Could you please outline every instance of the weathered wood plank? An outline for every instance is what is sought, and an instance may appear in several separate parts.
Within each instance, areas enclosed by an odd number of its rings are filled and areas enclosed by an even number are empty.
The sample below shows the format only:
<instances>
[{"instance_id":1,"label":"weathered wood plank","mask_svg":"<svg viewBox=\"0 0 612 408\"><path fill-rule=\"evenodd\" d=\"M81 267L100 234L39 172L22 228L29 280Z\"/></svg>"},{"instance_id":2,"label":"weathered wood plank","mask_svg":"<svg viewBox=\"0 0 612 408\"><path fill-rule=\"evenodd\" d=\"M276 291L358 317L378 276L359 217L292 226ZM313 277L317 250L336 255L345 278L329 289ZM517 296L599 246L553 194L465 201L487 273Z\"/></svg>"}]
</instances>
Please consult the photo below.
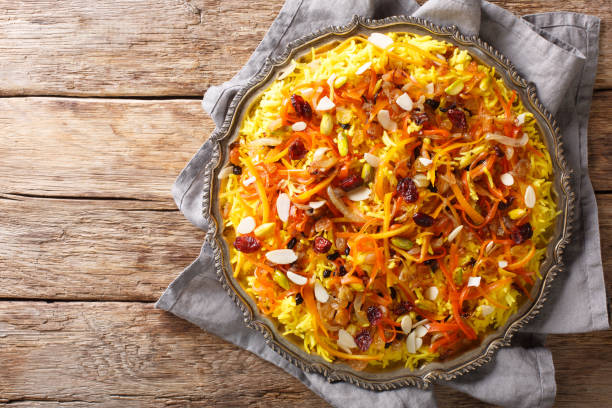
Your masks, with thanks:
<instances>
[{"instance_id":1,"label":"weathered wood plank","mask_svg":"<svg viewBox=\"0 0 612 408\"><path fill-rule=\"evenodd\" d=\"M0 177L0 193L15 193L47 196L120 197L165 202L170 200L170 188L180 170L213 130L213 125L196 100L148 100L48 98L0 98L0 126L3 130L3 136L0 140L0 173L11 177ZM589 131L590 172L596 190L612 190L612 160L612 145L608 143L612 134L608 113L612 108L612 91L596 93L593 101Z\"/></svg>"},{"instance_id":2,"label":"weathered wood plank","mask_svg":"<svg viewBox=\"0 0 612 408\"><path fill-rule=\"evenodd\" d=\"M54 196L107 197L132 198L165 202L171 200L170 188L180 171L212 131L212 121L205 115L198 100L151 100L44 98L0 98L0 126L3 130L0 140L0 173L11 177L0 177L0 192Z\"/></svg>"},{"instance_id":3,"label":"weathered wood plank","mask_svg":"<svg viewBox=\"0 0 612 408\"><path fill-rule=\"evenodd\" d=\"M0 239L2 249L0 253L0 298L79 299L155 300L180 271L192 262L199 253L205 233L191 225L169 202L166 210L157 203L117 200L60 200L28 198L13 196L0 197Z\"/></svg>"},{"instance_id":4,"label":"weathered wood plank","mask_svg":"<svg viewBox=\"0 0 612 408\"><path fill-rule=\"evenodd\" d=\"M0 241L3 249L0 255L0 298L95 300L156 300L166 286L198 255L204 234L186 221L178 211L158 211L156 203L115 200L110 201L41 199L6 196L12 199L0 199ZM602 252L608 293L612 293L612 258L604 255L612 252L612 195L598 195Z\"/></svg>"},{"instance_id":5,"label":"weathered wood plank","mask_svg":"<svg viewBox=\"0 0 612 408\"><path fill-rule=\"evenodd\" d=\"M5 0L1 6L3 12L0 16L0 51L0 95L82 95L91 96L200 95L210 86L227 80L240 69L262 38L280 9L283 0L246 2L235 0L174 0L117 0L93 3L82 0L19 2ZM555 0L540 0L529 2L514 0L493 1L517 14L557 11L589 12L602 18L600 65L596 82L598 88L612 89L612 10L607 0L578 0L560 3Z\"/></svg>"},{"instance_id":6,"label":"weathered wood plank","mask_svg":"<svg viewBox=\"0 0 612 408\"><path fill-rule=\"evenodd\" d=\"M0 352L3 357L0 363L0 404L23 406L82 406L93 403L111 407L164 405L183 406L247 406L270 407L295 406L322 407L328 405L290 375L255 356L166 313L154 310L150 304L92 302L0 302ZM607 405L609 391L608 380L612 374L612 331L584 335L552 336L549 340L557 368L558 395L556 407L598 407ZM488 407L445 387L437 391L439 407Z\"/></svg>"}]
</instances>

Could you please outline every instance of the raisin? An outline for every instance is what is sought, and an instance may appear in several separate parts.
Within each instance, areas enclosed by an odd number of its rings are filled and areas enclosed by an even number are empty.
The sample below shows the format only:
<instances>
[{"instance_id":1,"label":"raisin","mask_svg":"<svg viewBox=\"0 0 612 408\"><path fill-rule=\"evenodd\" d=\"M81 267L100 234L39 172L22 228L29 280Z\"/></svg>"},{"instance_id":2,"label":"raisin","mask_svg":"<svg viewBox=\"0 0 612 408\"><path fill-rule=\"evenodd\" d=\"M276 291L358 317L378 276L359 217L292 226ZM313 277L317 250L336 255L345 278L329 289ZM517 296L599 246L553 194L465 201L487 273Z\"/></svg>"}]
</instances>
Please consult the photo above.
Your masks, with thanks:
<instances>
[{"instance_id":1,"label":"raisin","mask_svg":"<svg viewBox=\"0 0 612 408\"><path fill-rule=\"evenodd\" d=\"M416 185L412 179L408 177L400 179L398 183L396 188L396 192L408 203L416 202L418 198L418 193Z\"/></svg>"},{"instance_id":2,"label":"raisin","mask_svg":"<svg viewBox=\"0 0 612 408\"><path fill-rule=\"evenodd\" d=\"M438 263L436 259L430 259L425 261L422 263L430 267L432 271L434 271L438 269Z\"/></svg>"},{"instance_id":3,"label":"raisin","mask_svg":"<svg viewBox=\"0 0 612 408\"><path fill-rule=\"evenodd\" d=\"M390 297L393 299L395 299L397 295L396 290L392 287L389 288L390 292Z\"/></svg>"},{"instance_id":4,"label":"raisin","mask_svg":"<svg viewBox=\"0 0 612 408\"><path fill-rule=\"evenodd\" d=\"M472 257L471 257L469 261L465 264L468 266L474 266L476 262L476 259Z\"/></svg>"},{"instance_id":5,"label":"raisin","mask_svg":"<svg viewBox=\"0 0 612 408\"><path fill-rule=\"evenodd\" d=\"M303 158L306 154L307 150L302 140L298 138L298 139L294 140L289 146L288 150L288 154L291 160L299 160Z\"/></svg>"},{"instance_id":6,"label":"raisin","mask_svg":"<svg viewBox=\"0 0 612 408\"><path fill-rule=\"evenodd\" d=\"M438 108L440 104L440 102L433 99L426 99L425 103L428 105L434 110Z\"/></svg>"},{"instance_id":7,"label":"raisin","mask_svg":"<svg viewBox=\"0 0 612 408\"><path fill-rule=\"evenodd\" d=\"M364 181L363 180L360 176L353 174L341 180L339 186L345 191L349 191L358 187L362 185Z\"/></svg>"},{"instance_id":8,"label":"raisin","mask_svg":"<svg viewBox=\"0 0 612 408\"><path fill-rule=\"evenodd\" d=\"M234 175L241 175L242 173L242 167L237 165L233 165L233 167L232 171Z\"/></svg>"},{"instance_id":9,"label":"raisin","mask_svg":"<svg viewBox=\"0 0 612 408\"><path fill-rule=\"evenodd\" d=\"M450 108L447 112L449 119L456 128L463 130L467 130L467 123L466 119L465 114L462 110L455 108Z\"/></svg>"},{"instance_id":10,"label":"raisin","mask_svg":"<svg viewBox=\"0 0 612 408\"><path fill-rule=\"evenodd\" d=\"M340 123L339 125L342 129L346 130L350 129L350 127L351 125L347 123L346 124Z\"/></svg>"},{"instance_id":11,"label":"raisin","mask_svg":"<svg viewBox=\"0 0 612 408\"><path fill-rule=\"evenodd\" d=\"M329 278L331 275L332 271L329 269L325 269L323 273L323 277L325 278Z\"/></svg>"},{"instance_id":12,"label":"raisin","mask_svg":"<svg viewBox=\"0 0 612 408\"><path fill-rule=\"evenodd\" d=\"M293 94L290 99L293 107L296 113L303 119L310 120L312 116L312 109L308 102L307 102L300 96L296 94Z\"/></svg>"},{"instance_id":13,"label":"raisin","mask_svg":"<svg viewBox=\"0 0 612 408\"><path fill-rule=\"evenodd\" d=\"M407 313L413 310L413 305L410 303L406 301L402 302L400 302L393 310L396 315L402 315Z\"/></svg>"},{"instance_id":14,"label":"raisin","mask_svg":"<svg viewBox=\"0 0 612 408\"><path fill-rule=\"evenodd\" d=\"M428 188L428 190L434 193L437 193L438 191L438 190L434 185L430 183L427 188Z\"/></svg>"},{"instance_id":15,"label":"raisin","mask_svg":"<svg viewBox=\"0 0 612 408\"><path fill-rule=\"evenodd\" d=\"M434 223L434 219L430 216L426 214L419 212L418 212L413 215L413 221L418 225L422 227L429 227L433 225Z\"/></svg>"},{"instance_id":16,"label":"raisin","mask_svg":"<svg viewBox=\"0 0 612 408\"><path fill-rule=\"evenodd\" d=\"M504 153L501 148L497 145L495 145L493 146L496 156L500 158L504 157Z\"/></svg>"},{"instance_id":17,"label":"raisin","mask_svg":"<svg viewBox=\"0 0 612 408\"><path fill-rule=\"evenodd\" d=\"M367 310L367 316L369 321L371 325L375 326L379 323L383 316L382 312L380 308L376 306L369 306Z\"/></svg>"},{"instance_id":18,"label":"raisin","mask_svg":"<svg viewBox=\"0 0 612 408\"><path fill-rule=\"evenodd\" d=\"M334 261L340 257L339 251L338 253L337 251L331 254L327 255L327 259L331 261Z\"/></svg>"},{"instance_id":19,"label":"raisin","mask_svg":"<svg viewBox=\"0 0 612 408\"><path fill-rule=\"evenodd\" d=\"M251 236L240 236L235 239L233 244L236 249L241 252L246 253L251 253L256 251L261 248L261 243L258 239Z\"/></svg>"},{"instance_id":20,"label":"raisin","mask_svg":"<svg viewBox=\"0 0 612 408\"><path fill-rule=\"evenodd\" d=\"M355 335L355 342L360 350L364 352L367 351L370 346L372 342L372 339L370 334L367 329L364 329Z\"/></svg>"},{"instance_id":21,"label":"raisin","mask_svg":"<svg viewBox=\"0 0 612 408\"><path fill-rule=\"evenodd\" d=\"M342 265L339 268L339 276L345 276L348 272L345 267L346 266Z\"/></svg>"},{"instance_id":22,"label":"raisin","mask_svg":"<svg viewBox=\"0 0 612 408\"><path fill-rule=\"evenodd\" d=\"M286 246L289 249L293 249L297 243L297 238L293 237L289 240L289 241Z\"/></svg>"},{"instance_id":23,"label":"raisin","mask_svg":"<svg viewBox=\"0 0 612 408\"><path fill-rule=\"evenodd\" d=\"M507 198L506 203L502 202L499 202L498 207L499 210L505 210L510 207L515 199L515 197L513 196L511 196Z\"/></svg>"},{"instance_id":24,"label":"raisin","mask_svg":"<svg viewBox=\"0 0 612 408\"><path fill-rule=\"evenodd\" d=\"M314 251L318 253L324 253L328 252L331 248L332 244L329 240L323 237L319 236L318 236L314 238Z\"/></svg>"},{"instance_id":25,"label":"raisin","mask_svg":"<svg viewBox=\"0 0 612 408\"><path fill-rule=\"evenodd\" d=\"M295 302L296 306L301 304L302 302L303 304L303 298L301 294L299 293L298 292L295 296Z\"/></svg>"},{"instance_id":26,"label":"raisin","mask_svg":"<svg viewBox=\"0 0 612 408\"><path fill-rule=\"evenodd\" d=\"M413 111L412 116L413 121L418 125L423 125L428 124L430 120L428 115L424 112L417 112Z\"/></svg>"},{"instance_id":27,"label":"raisin","mask_svg":"<svg viewBox=\"0 0 612 408\"><path fill-rule=\"evenodd\" d=\"M392 344L392 342L387 342L384 347L385 349L389 348Z\"/></svg>"},{"instance_id":28,"label":"raisin","mask_svg":"<svg viewBox=\"0 0 612 408\"><path fill-rule=\"evenodd\" d=\"M345 251L344 252L347 257L350 253L350 247L348 245L345 247Z\"/></svg>"},{"instance_id":29,"label":"raisin","mask_svg":"<svg viewBox=\"0 0 612 408\"><path fill-rule=\"evenodd\" d=\"M521 225L517 227L512 231L511 236L512 239L517 245L522 243L531 238L533 234L533 229L529 222Z\"/></svg>"}]
</instances>

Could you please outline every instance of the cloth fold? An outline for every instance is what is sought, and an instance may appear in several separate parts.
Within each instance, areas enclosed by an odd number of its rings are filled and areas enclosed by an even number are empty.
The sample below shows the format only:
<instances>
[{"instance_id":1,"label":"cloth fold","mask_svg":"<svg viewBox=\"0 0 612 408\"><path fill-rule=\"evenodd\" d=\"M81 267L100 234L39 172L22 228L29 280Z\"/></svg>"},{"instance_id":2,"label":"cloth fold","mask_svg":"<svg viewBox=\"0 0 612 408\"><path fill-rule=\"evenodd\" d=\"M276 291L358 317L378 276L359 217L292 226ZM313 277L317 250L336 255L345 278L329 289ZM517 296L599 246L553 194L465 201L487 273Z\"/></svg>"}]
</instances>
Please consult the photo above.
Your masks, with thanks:
<instances>
[{"instance_id":1,"label":"cloth fold","mask_svg":"<svg viewBox=\"0 0 612 408\"><path fill-rule=\"evenodd\" d=\"M553 404L555 393L554 369L551 353L542 346L546 333L575 333L609 328L600 251L596 202L588 174L587 155L587 125L598 53L599 19L591 16L561 12L537 14L518 18L502 8L480 0L430 0L421 7L412 0L336 0L333 9L323 0L287 0L272 26L245 66L227 83L209 88L201 104L218 126L223 122L229 105L237 91L259 72L266 58L276 56L292 40L330 25L347 24L355 14L371 18L382 18L393 15L414 15L441 25L457 25L466 36L476 34L506 55L526 79L536 84L540 100L558 118L578 198L574 240L567 252L568 266L555 281L549 298L539 316L516 336L512 347L500 350L491 362L472 373L459 377L447 385L489 403L509 407L547 407ZM321 376L302 372L268 348L260 334L244 326L242 315L221 285L212 266L212 251L206 242L199 256L166 290L156 305L273 363L297 378L334 406L368 407L376 403L386 407L436 407L432 390L405 389L382 392L370 392L345 383L330 384ZM203 170L211 161L211 145L207 141L177 178L172 193L178 207L193 224L204 230L208 228L202 217Z\"/></svg>"}]
</instances>

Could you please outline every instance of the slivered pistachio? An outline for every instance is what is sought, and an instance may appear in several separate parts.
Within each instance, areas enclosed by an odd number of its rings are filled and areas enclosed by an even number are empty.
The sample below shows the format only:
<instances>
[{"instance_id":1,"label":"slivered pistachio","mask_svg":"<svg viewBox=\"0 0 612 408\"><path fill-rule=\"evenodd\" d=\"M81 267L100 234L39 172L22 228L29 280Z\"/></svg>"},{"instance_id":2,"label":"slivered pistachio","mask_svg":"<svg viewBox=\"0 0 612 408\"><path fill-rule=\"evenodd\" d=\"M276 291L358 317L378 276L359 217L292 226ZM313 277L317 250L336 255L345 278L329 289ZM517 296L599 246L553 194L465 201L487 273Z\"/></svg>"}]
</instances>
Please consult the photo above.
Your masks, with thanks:
<instances>
[{"instance_id":1,"label":"slivered pistachio","mask_svg":"<svg viewBox=\"0 0 612 408\"><path fill-rule=\"evenodd\" d=\"M490 78L487 76L481 80L479 84L479 88L484 92L485 91L489 88Z\"/></svg>"},{"instance_id":2,"label":"slivered pistachio","mask_svg":"<svg viewBox=\"0 0 612 408\"><path fill-rule=\"evenodd\" d=\"M372 166L368 163L365 163L363 166L361 174L361 177L364 181L365 182L369 181L373 175L373 170Z\"/></svg>"},{"instance_id":3,"label":"slivered pistachio","mask_svg":"<svg viewBox=\"0 0 612 408\"><path fill-rule=\"evenodd\" d=\"M407 250L411 249L414 245L413 242L405 238L397 237L393 237L395 238L391 238L391 243L396 246L402 249Z\"/></svg>"},{"instance_id":4,"label":"slivered pistachio","mask_svg":"<svg viewBox=\"0 0 612 408\"><path fill-rule=\"evenodd\" d=\"M329 113L325 113L322 117L320 125L320 130L321 134L326 135L332 134L331 133L333 129L333 123L331 115Z\"/></svg>"},{"instance_id":5,"label":"slivered pistachio","mask_svg":"<svg viewBox=\"0 0 612 408\"><path fill-rule=\"evenodd\" d=\"M517 209L516 209L509 211L508 215L509 215L511 219L515 220L520 218L524 216L526 214L526 210L521 208Z\"/></svg>"},{"instance_id":6,"label":"slivered pistachio","mask_svg":"<svg viewBox=\"0 0 612 408\"><path fill-rule=\"evenodd\" d=\"M268 236L274 229L275 227L275 223L271 222L260 225L256 228L255 228L254 232L255 236L259 237L260 238Z\"/></svg>"},{"instance_id":7,"label":"slivered pistachio","mask_svg":"<svg viewBox=\"0 0 612 408\"><path fill-rule=\"evenodd\" d=\"M338 149L340 156L345 157L348 153L348 143L347 136L343 133L339 133L337 139L337 143Z\"/></svg>"},{"instance_id":8,"label":"slivered pistachio","mask_svg":"<svg viewBox=\"0 0 612 408\"><path fill-rule=\"evenodd\" d=\"M455 81L445 89L445 92L450 95L456 95L460 93L464 86L464 82L460 79L458 79Z\"/></svg>"},{"instance_id":9,"label":"slivered pistachio","mask_svg":"<svg viewBox=\"0 0 612 408\"><path fill-rule=\"evenodd\" d=\"M280 286L284 289L289 291L290 285L290 284L286 276L281 272L277 270L276 269L273 276L273 280Z\"/></svg>"}]
</instances>

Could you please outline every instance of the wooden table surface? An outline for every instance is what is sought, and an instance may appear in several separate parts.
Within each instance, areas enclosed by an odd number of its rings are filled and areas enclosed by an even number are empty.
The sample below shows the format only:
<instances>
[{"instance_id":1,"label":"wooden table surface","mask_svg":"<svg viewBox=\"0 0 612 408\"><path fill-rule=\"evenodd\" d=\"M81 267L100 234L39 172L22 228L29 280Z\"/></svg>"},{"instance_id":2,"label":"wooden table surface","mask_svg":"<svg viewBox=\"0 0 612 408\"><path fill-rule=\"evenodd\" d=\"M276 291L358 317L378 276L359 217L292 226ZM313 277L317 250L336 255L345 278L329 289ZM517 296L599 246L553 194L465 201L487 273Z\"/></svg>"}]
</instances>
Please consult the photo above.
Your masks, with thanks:
<instances>
[{"instance_id":1,"label":"wooden table surface","mask_svg":"<svg viewBox=\"0 0 612 408\"><path fill-rule=\"evenodd\" d=\"M171 184L183 166L213 130L213 124L200 107L201 94L210 86L228 80L246 61L281 8L281 0L245 2L241 0L115 0L100 2L77 0L0 0L0 285L0 405L27 407L83 406L95 403L107 406L294 406L322 407L328 405L299 382L271 364L152 306L164 289L197 255L204 235L177 211L170 195ZM589 128L590 171L599 206L601 239L608 293L612 282L612 260L605 255L612 246L612 124L612 9L609 0L537 1L500 0L495 3L521 14L561 10L593 13L602 18L601 49ZM559 407L605 407L612 401L612 331L578 335L553 335L547 340L556 362ZM442 386L436 390L440 406L478 407L488 406Z\"/></svg>"}]
</instances>

